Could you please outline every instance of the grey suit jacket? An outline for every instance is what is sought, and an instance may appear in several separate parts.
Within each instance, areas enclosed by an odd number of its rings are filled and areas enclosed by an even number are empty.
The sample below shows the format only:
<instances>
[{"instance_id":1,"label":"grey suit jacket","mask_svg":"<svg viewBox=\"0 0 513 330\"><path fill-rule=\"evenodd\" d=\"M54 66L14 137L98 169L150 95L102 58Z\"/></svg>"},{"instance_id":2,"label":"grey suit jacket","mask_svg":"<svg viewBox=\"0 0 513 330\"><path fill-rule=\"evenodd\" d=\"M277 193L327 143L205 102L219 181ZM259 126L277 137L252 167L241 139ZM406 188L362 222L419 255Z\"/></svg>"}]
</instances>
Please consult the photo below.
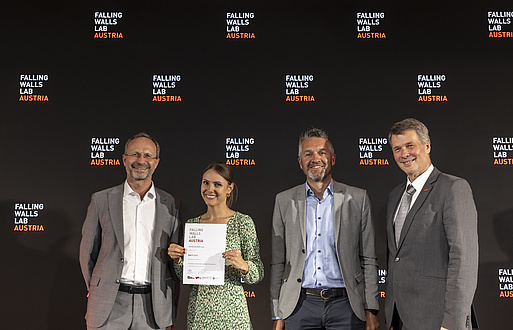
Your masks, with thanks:
<instances>
[{"instance_id":1,"label":"grey suit jacket","mask_svg":"<svg viewBox=\"0 0 513 330\"><path fill-rule=\"evenodd\" d=\"M349 186L338 182L334 182L334 216L335 242L338 261L346 287L350 303L354 312L360 319L365 321L365 309L378 309L377 264L375 252L374 229L371 217L370 203L365 191L359 188ZM303 184L278 194L276 198L273 217L272 238L271 285L270 289L271 309L273 317L286 318L291 315L299 300L306 253L306 198L305 185Z\"/></svg>"},{"instance_id":2,"label":"grey suit jacket","mask_svg":"<svg viewBox=\"0 0 513 330\"><path fill-rule=\"evenodd\" d=\"M99 327L106 321L112 309L119 287L124 255L123 208L123 184L93 194L82 229L82 237L79 256L82 272L89 294L86 317L88 325L94 327ZM178 208L173 197L162 190L156 188L156 201L153 255L151 268L152 276L152 299L154 316L157 324L162 328L173 324L176 313L178 291L174 287L180 284L172 276L174 271L167 252L170 242L178 242Z\"/></svg>"},{"instance_id":3,"label":"grey suit jacket","mask_svg":"<svg viewBox=\"0 0 513 330\"><path fill-rule=\"evenodd\" d=\"M390 193L387 214L388 262L388 272L385 305L387 330L390 326L395 304L406 330L438 330L442 326L450 330L471 329L471 306L477 283L478 259L477 214L470 186L464 179L441 173L436 167L429 177L406 217L397 248L395 243L393 222L396 209L402 194L405 189L405 184L398 186Z\"/></svg>"}]
</instances>

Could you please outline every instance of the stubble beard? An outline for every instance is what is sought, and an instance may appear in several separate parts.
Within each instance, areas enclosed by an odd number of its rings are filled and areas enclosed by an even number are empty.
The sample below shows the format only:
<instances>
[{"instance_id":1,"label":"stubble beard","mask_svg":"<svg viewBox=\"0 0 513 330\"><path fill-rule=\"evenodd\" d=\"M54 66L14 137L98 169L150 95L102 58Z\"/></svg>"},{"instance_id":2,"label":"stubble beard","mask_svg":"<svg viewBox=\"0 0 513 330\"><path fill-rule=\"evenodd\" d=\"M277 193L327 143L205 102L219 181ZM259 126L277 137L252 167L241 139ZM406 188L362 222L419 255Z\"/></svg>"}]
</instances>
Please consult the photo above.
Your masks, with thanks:
<instances>
[{"instance_id":1,"label":"stubble beard","mask_svg":"<svg viewBox=\"0 0 513 330\"><path fill-rule=\"evenodd\" d=\"M141 166L142 165L136 166L135 167L133 163L129 171L130 172L130 176L136 181L143 181L148 179L152 175L151 168L150 166L145 166L147 165ZM145 169L148 171L145 173L141 173L141 174L136 172L137 169Z\"/></svg>"},{"instance_id":2,"label":"stubble beard","mask_svg":"<svg viewBox=\"0 0 513 330\"><path fill-rule=\"evenodd\" d=\"M317 174L315 174L310 171L310 167L309 170L307 172L307 177L311 180L315 182L320 182L324 180L331 172L331 170L328 171L326 166Z\"/></svg>"}]
</instances>

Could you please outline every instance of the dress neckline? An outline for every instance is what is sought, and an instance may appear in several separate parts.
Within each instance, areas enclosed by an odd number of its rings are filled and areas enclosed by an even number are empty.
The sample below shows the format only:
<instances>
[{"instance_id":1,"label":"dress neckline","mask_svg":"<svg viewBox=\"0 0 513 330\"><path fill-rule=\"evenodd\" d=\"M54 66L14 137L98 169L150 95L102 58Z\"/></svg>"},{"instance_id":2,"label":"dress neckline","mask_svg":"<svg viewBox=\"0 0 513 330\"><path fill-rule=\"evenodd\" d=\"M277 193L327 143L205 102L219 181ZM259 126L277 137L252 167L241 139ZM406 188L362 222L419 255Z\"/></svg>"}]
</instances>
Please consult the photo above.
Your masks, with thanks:
<instances>
[{"instance_id":1,"label":"dress neckline","mask_svg":"<svg viewBox=\"0 0 513 330\"><path fill-rule=\"evenodd\" d=\"M226 225L230 224L237 213L240 213L237 211L235 211L233 215L230 217L226 223ZM201 222L201 217L203 215L198 216L198 223L207 224L219 224L219 223L203 222Z\"/></svg>"}]
</instances>

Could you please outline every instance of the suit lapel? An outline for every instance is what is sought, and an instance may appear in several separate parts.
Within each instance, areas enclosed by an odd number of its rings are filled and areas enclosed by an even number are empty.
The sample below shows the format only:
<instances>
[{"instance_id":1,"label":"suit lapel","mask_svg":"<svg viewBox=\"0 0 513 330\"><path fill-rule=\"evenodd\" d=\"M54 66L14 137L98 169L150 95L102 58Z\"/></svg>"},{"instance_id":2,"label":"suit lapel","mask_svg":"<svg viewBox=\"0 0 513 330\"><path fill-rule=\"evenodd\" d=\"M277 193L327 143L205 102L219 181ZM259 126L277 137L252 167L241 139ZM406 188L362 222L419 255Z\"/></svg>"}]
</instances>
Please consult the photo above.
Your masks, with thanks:
<instances>
[{"instance_id":1,"label":"suit lapel","mask_svg":"<svg viewBox=\"0 0 513 330\"><path fill-rule=\"evenodd\" d=\"M167 240L169 240L171 234L172 233L168 232L170 227L168 221L170 220L164 216L168 211L166 206L167 198L165 195L160 195L157 189L155 189L155 199L156 203L155 210L155 223L153 236L154 246L154 251L160 247L168 244L168 242L161 242L160 240L163 232L166 232L168 235Z\"/></svg>"},{"instance_id":2,"label":"suit lapel","mask_svg":"<svg viewBox=\"0 0 513 330\"><path fill-rule=\"evenodd\" d=\"M418 212L424 203L431 192L434 185L440 173L435 167L433 171L424 185L419 195L415 201L407 215L402 229L399 241L398 248L399 250L409 230L417 212Z\"/></svg>"},{"instance_id":3,"label":"suit lapel","mask_svg":"<svg viewBox=\"0 0 513 330\"><path fill-rule=\"evenodd\" d=\"M397 252L397 247L395 243L394 224L394 217L401 198L403 193L405 189L405 184L402 184L393 191L390 197L388 208L387 221L386 227L387 227L388 246L390 251L394 254Z\"/></svg>"},{"instance_id":4,"label":"suit lapel","mask_svg":"<svg viewBox=\"0 0 513 330\"><path fill-rule=\"evenodd\" d=\"M109 192L108 196L109 210L112 223L115 235L122 254L124 254L124 244L123 209L123 190L124 185L122 184L115 187Z\"/></svg>"},{"instance_id":5,"label":"suit lapel","mask_svg":"<svg viewBox=\"0 0 513 330\"><path fill-rule=\"evenodd\" d=\"M300 185L297 190L296 193L295 199L297 202L297 216L299 221L301 233L301 235L303 242L303 247L306 247L306 194L306 190L305 185Z\"/></svg>"},{"instance_id":6,"label":"suit lapel","mask_svg":"<svg viewBox=\"0 0 513 330\"><path fill-rule=\"evenodd\" d=\"M342 207L345 196L344 192L342 188L338 183L339 182L334 181L333 190L333 202L334 214L335 246L338 252L338 247L339 237L341 233L342 211Z\"/></svg>"},{"instance_id":7,"label":"suit lapel","mask_svg":"<svg viewBox=\"0 0 513 330\"><path fill-rule=\"evenodd\" d=\"M159 283L160 279L159 277L161 273L159 266L161 267L160 263L155 261L165 257L168 255L161 256L162 251L161 247L169 245L169 237L170 233L167 235L163 235L163 232L167 232L166 229L166 217L164 216L166 213L166 203L167 197L159 194L157 189L155 187L155 223L153 235L153 250L151 255L154 259L152 261L152 283ZM166 242L162 242L162 240L166 239Z\"/></svg>"}]
</instances>

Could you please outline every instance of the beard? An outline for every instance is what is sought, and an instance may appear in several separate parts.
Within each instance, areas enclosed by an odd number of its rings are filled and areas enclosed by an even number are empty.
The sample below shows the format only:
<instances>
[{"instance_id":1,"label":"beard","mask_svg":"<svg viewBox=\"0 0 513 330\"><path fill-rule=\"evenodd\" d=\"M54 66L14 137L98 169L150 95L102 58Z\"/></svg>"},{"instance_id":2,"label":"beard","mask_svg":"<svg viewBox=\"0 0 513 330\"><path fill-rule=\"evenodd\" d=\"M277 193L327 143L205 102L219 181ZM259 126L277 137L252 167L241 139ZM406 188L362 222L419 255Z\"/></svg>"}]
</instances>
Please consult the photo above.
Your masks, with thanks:
<instances>
[{"instance_id":1,"label":"beard","mask_svg":"<svg viewBox=\"0 0 513 330\"><path fill-rule=\"evenodd\" d=\"M128 169L130 176L135 180L139 180L143 181L151 177L152 173L151 168L149 165L142 165L134 163ZM143 169L148 170L144 173L139 173L134 170L141 170L139 169Z\"/></svg>"},{"instance_id":2,"label":"beard","mask_svg":"<svg viewBox=\"0 0 513 330\"><path fill-rule=\"evenodd\" d=\"M326 166L321 169L323 170L317 171L315 172L311 171L309 166L306 174L309 179L315 182L319 182L323 181L326 177L328 175L331 173L331 168L329 168ZM315 166L319 164L314 164L310 166L314 166Z\"/></svg>"}]
</instances>

